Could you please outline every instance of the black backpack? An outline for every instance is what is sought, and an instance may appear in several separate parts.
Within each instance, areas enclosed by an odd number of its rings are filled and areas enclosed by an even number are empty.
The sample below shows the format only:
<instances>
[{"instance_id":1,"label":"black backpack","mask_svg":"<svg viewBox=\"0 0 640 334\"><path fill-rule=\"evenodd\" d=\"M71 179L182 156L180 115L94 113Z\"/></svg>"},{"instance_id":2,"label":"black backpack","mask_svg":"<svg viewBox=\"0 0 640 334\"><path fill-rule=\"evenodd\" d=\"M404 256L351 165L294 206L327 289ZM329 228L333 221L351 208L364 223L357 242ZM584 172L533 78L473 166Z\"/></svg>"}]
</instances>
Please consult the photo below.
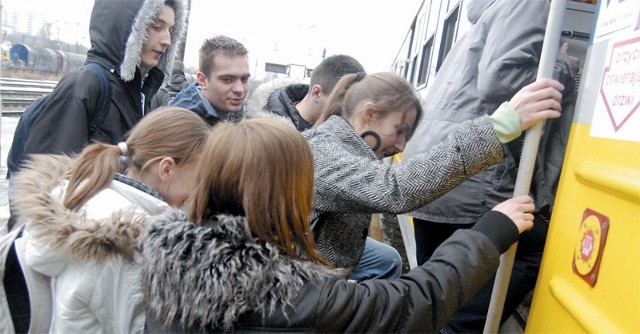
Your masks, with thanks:
<instances>
[{"instance_id":1,"label":"black backpack","mask_svg":"<svg viewBox=\"0 0 640 334\"><path fill-rule=\"evenodd\" d=\"M23 156L27 141L33 124L39 115L45 102L50 97L50 93L38 98L30 105L25 110L21 115L15 130L11 147L8 153L7 160L7 168L8 166L7 179L12 172L17 172L20 168L24 158ZM112 89L109 78L110 73L108 69L97 63L89 63L84 65L81 69L87 69L96 73L100 80L100 89L99 108L92 119L91 128L91 132L95 132L96 128L103 122L109 112Z\"/></svg>"}]
</instances>

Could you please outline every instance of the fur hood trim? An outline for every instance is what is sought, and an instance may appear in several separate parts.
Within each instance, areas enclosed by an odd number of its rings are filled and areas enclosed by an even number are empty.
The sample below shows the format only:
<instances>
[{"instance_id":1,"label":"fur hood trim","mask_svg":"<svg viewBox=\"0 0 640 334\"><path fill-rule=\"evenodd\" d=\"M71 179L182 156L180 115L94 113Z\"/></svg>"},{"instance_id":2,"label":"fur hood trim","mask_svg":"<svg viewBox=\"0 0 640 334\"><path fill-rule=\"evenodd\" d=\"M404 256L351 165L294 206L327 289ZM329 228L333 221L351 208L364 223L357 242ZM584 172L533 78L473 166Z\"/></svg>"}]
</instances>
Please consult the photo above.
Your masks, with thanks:
<instances>
[{"instance_id":1,"label":"fur hood trim","mask_svg":"<svg viewBox=\"0 0 640 334\"><path fill-rule=\"evenodd\" d=\"M271 244L251 238L245 218L222 215L200 226L187 221L182 211L172 209L152 219L147 235L142 239L144 260L143 288L145 293L147 312L167 325L177 323L186 328L201 326L204 330L219 329L230 332L241 315L252 311L265 316L292 306L304 284L310 281L334 275L338 272L323 266L292 259Z\"/></svg>"},{"instance_id":2,"label":"fur hood trim","mask_svg":"<svg viewBox=\"0 0 640 334\"><path fill-rule=\"evenodd\" d=\"M142 47L147 39L147 28L154 22L164 5L165 0L146 0L143 3L133 23L131 33L128 37L125 48L124 58L120 67L120 75L123 80L130 81L134 78L137 68L141 62L141 53ZM188 13L187 6L185 0L175 0L174 12L175 18L174 20L175 24L171 39L172 44L161 57L156 67L161 70L166 78L170 77L172 72L173 64L179 44L186 32L186 21Z\"/></svg>"},{"instance_id":3,"label":"fur hood trim","mask_svg":"<svg viewBox=\"0 0 640 334\"><path fill-rule=\"evenodd\" d=\"M302 84L302 81L290 78L277 78L265 82L261 84L252 92L250 97L245 104L246 108L246 113L248 118L255 118L254 115L262 113L266 111L266 106L269 98L272 93L291 84Z\"/></svg>"},{"instance_id":4,"label":"fur hood trim","mask_svg":"<svg viewBox=\"0 0 640 334\"><path fill-rule=\"evenodd\" d=\"M91 259L100 262L113 255L120 255L128 261L132 261L137 247L137 239L145 228L144 217L140 215L135 216L131 214L124 216L115 214L109 218L101 220L89 219L83 212L68 210L62 203L63 196L61 191L66 184L74 159L67 156L43 155L34 155L19 173L12 176L17 194L15 204L20 223L26 223L30 236L50 249L56 251L68 251L72 259L81 261Z\"/></svg>"}]
</instances>

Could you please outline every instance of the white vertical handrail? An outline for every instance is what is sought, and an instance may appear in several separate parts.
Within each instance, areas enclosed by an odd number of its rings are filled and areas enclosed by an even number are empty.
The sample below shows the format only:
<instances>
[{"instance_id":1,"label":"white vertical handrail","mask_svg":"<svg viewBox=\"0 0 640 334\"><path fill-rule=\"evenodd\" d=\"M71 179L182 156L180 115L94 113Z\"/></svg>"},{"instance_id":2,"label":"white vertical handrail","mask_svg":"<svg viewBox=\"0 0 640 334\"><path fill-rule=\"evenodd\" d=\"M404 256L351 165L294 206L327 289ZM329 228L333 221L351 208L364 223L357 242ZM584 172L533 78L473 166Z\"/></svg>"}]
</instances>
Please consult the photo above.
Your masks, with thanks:
<instances>
[{"instance_id":1,"label":"white vertical handrail","mask_svg":"<svg viewBox=\"0 0 640 334\"><path fill-rule=\"evenodd\" d=\"M567 0L552 0L547 23L540 62L537 75L537 79L552 77L556 58L557 56ZM500 257L500 265L497 271L486 321L483 333L497 333L499 327L514 260L517 247L517 242L511 248ZM514 192L514 197L525 195L529 193L535 162L544 121L541 121L526 131Z\"/></svg>"},{"instance_id":2,"label":"white vertical handrail","mask_svg":"<svg viewBox=\"0 0 640 334\"><path fill-rule=\"evenodd\" d=\"M409 263L409 268L412 269L417 266L416 250L415 235L414 228L411 219L408 215L404 214L398 214L397 217L399 225L405 248L407 259Z\"/></svg>"}]
</instances>

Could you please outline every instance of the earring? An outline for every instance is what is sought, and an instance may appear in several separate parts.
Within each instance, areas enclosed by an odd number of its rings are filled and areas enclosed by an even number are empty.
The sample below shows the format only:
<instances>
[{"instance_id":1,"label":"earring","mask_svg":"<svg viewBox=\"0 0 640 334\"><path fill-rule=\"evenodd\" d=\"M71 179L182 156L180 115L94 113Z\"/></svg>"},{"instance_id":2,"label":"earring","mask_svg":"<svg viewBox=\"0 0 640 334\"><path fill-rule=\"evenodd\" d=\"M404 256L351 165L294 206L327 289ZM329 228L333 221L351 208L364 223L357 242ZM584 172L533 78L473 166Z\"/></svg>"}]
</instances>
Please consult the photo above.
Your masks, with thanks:
<instances>
[{"instance_id":1,"label":"earring","mask_svg":"<svg viewBox=\"0 0 640 334\"><path fill-rule=\"evenodd\" d=\"M373 136L376 142L374 146L375 147L370 148L374 151L375 151L379 149L381 145L381 138L379 134L374 131L370 130L366 130L368 131L364 131L360 136L364 139L367 136Z\"/></svg>"}]
</instances>

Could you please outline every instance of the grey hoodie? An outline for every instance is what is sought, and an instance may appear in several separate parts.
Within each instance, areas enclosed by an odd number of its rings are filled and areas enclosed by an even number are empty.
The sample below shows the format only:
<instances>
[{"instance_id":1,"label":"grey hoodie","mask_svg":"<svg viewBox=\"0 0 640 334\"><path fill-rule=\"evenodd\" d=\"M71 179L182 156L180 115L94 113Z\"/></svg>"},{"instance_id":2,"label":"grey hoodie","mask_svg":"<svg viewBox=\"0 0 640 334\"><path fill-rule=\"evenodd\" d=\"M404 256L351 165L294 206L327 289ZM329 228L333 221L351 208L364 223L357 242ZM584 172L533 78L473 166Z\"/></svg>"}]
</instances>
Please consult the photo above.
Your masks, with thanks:
<instances>
[{"instance_id":1,"label":"grey hoodie","mask_svg":"<svg viewBox=\"0 0 640 334\"><path fill-rule=\"evenodd\" d=\"M403 162L431 150L443 140L453 128L466 121L493 113L501 103L507 101L521 88L535 80L544 37L549 7L549 0L474 0L468 4L468 19L474 26L454 44L431 85L424 100L424 114L413 136L406 146L403 155ZM482 214L501 202L513 196L521 139L517 139L505 146L505 161L475 175L440 198L411 213L416 218L441 223L474 224ZM549 148L548 155L553 150L564 152L565 145L561 135L548 142L543 140ZM560 119L547 121L545 126L550 127L559 122L571 122L572 114L564 111ZM560 59L556 62L556 68L565 71L569 67L563 66L566 60ZM554 180L544 181L546 187L551 188ZM560 74L561 77L570 78L572 76ZM569 82L563 82L567 88Z\"/></svg>"}]
</instances>

